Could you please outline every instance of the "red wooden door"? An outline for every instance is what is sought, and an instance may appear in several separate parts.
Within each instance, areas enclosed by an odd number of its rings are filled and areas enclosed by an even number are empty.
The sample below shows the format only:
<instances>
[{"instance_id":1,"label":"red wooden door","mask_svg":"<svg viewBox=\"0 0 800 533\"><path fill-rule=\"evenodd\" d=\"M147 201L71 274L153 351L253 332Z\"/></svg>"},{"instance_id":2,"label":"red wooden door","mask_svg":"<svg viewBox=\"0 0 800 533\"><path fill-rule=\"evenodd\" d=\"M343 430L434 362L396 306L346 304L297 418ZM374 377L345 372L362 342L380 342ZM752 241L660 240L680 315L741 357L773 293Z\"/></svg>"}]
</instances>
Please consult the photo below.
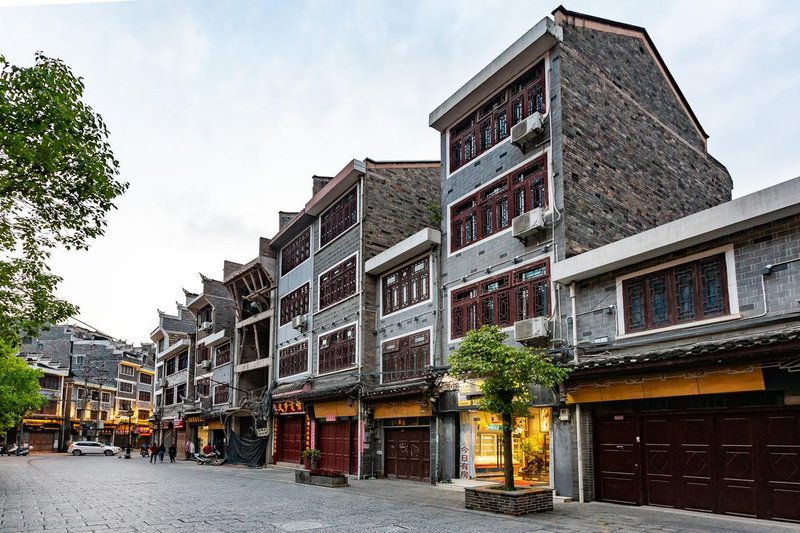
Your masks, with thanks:
<instances>
[{"instance_id":1,"label":"red wooden door","mask_svg":"<svg viewBox=\"0 0 800 533\"><path fill-rule=\"evenodd\" d=\"M641 444L644 454L644 469L645 493L644 498L649 504L654 505L673 507L679 506L677 484L678 478L675 471L676 464L673 458L674 452L673 439L674 431L671 418L666 416L651 418L642 419L642 440Z\"/></svg>"},{"instance_id":2,"label":"red wooden door","mask_svg":"<svg viewBox=\"0 0 800 533\"><path fill-rule=\"evenodd\" d=\"M317 421L317 434L318 446L321 452L319 467L326 469L336 470L347 473L353 473L352 451L356 444L352 437L351 427L355 423L348 421L325 422Z\"/></svg>"},{"instance_id":3,"label":"red wooden door","mask_svg":"<svg viewBox=\"0 0 800 533\"><path fill-rule=\"evenodd\" d=\"M800 410L795 412L773 413L766 415L763 434L764 462L763 474L765 478L765 495L768 517L778 519L800 521Z\"/></svg>"},{"instance_id":4,"label":"red wooden door","mask_svg":"<svg viewBox=\"0 0 800 533\"><path fill-rule=\"evenodd\" d=\"M384 470L386 476L401 479L428 481L430 477L430 447L429 428L393 428L385 430Z\"/></svg>"},{"instance_id":5,"label":"red wooden door","mask_svg":"<svg viewBox=\"0 0 800 533\"><path fill-rule=\"evenodd\" d=\"M301 452L303 440L304 426L304 415L291 415L289 416L278 416L279 430L278 460L282 462L301 463Z\"/></svg>"},{"instance_id":6,"label":"red wooden door","mask_svg":"<svg viewBox=\"0 0 800 533\"><path fill-rule=\"evenodd\" d=\"M714 512L716 505L716 483L715 466L716 450L714 446L714 415L679 415L675 417L677 422L674 433L676 440L675 446L679 448L677 462L680 469L680 480L678 491L680 498L676 507L699 511Z\"/></svg>"},{"instance_id":7,"label":"red wooden door","mask_svg":"<svg viewBox=\"0 0 800 533\"><path fill-rule=\"evenodd\" d=\"M642 486L639 463L639 445L637 441L639 434L639 418L634 415L619 415L613 416L599 417L595 419L596 447L598 460L597 479L600 498L604 501L640 505L642 501Z\"/></svg>"},{"instance_id":8,"label":"red wooden door","mask_svg":"<svg viewBox=\"0 0 800 533\"><path fill-rule=\"evenodd\" d=\"M757 515L756 478L756 431L753 414L732 414L730 415L718 415L716 423L716 431L719 462L718 469L719 480L718 495L719 513L753 517Z\"/></svg>"}]
</instances>

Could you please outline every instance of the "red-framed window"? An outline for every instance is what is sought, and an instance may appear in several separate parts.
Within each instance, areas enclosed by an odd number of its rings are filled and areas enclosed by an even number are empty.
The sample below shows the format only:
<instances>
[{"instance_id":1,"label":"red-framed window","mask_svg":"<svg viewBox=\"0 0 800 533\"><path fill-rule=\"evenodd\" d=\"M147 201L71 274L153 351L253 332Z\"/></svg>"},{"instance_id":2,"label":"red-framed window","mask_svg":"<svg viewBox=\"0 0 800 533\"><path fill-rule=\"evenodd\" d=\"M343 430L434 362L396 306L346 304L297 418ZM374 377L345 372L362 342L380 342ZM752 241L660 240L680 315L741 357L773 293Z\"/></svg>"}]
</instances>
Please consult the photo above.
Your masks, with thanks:
<instances>
[{"instance_id":1,"label":"red-framed window","mask_svg":"<svg viewBox=\"0 0 800 533\"><path fill-rule=\"evenodd\" d=\"M61 380L59 376L45 375L39 378L39 384L41 388L51 390L60 390L61 386Z\"/></svg>"},{"instance_id":2,"label":"red-framed window","mask_svg":"<svg viewBox=\"0 0 800 533\"><path fill-rule=\"evenodd\" d=\"M231 359L231 355L230 344L228 343L215 348L215 358L216 356L215 366L219 366L228 363Z\"/></svg>"},{"instance_id":3,"label":"red-framed window","mask_svg":"<svg viewBox=\"0 0 800 533\"><path fill-rule=\"evenodd\" d=\"M512 218L538 207L546 208L548 204L547 177L547 161L544 154L528 165L502 176L468 197L450 207L450 234L451 251L455 251L492 235L511 226Z\"/></svg>"},{"instance_id":4,"label":"red-framed window","mask_svg":"<svg viewBox=\"0 0 800 533\"><path fill-rule=\"evenodd\" d=\"M281 274L284 275L292 270L310 257L310 231L307 229L282 249L281 254Z\"/></svg>"},{"instance_id":5,"label":"red-framed window","mask_svg":"<svg viewBox=\"0 0 800 533\"><path fill-rule=\"evenodd\" d=\"M424 373L425 368L430 364L430 331L424 331L382 343L382 372L383 382L392 382L421 377Z\"/></svg>"},{"instance_id":6,"label":"red-framed window","mask_svg":"<svg viewBox=\"0 0 800 533\"><path fill-rule=\"evenodd\" d=\"M227 384L219 384L214 387L214 397L213 404L223 404L228 402L229 394L229 389Z\"/></svg>"},{"instance_id":7,"label":"red-framed window","mask_svg":"<svg viewBox=\"0 0 800 533\"><path fill-rule=\"evenodd\" d=\"M625 280L623 285L626 333L650 330L722 316L729 314L729 302L727 288L725 254L721 254Z\"/></svg>"},{"instance_id":8,"label":"red-framed window","mask_svg":"<svg viewBox=\"0 0 800 533\"><path fill-rule=\"evenodd\" d=\"M324 246L343 233L357 223L357 188L353 188L340 199L322 215L320 223L320 247Z\"/></svg>"},{"instance_id":9,"label":"red-framed window","mask_svg":"<svg viewBox=\"0 0 800 533\"><path fill-rule=\"evenodd\" d=\"M356 256L352 256L321 275L319 283L319 309L324 309L356 293Z\"/></svg>"},{"instance_id":10,"label":"red-framed window","mask_svg":"<svg viewBox=\"0 0 800 533\"><path fill-rule=\"evenodd\" d=\"M549 260L544 260L504 273L452 291L451 296L451 338L460 338L469 331L485 325L512 326L514 322L537 316L547 316L549 308Z\"/></svg>"},{"instance_id":11,"label":"red-framed window","mask_svg":"<svg viewBox=\"0 0 800 533\"><path fill-rule=\"evenodd\" d=\"M304 341L288 347L279 352L279 373L280 377L284 377L306 372L308 369L308 342Z\"/></svg>"},{"instance_id":12,"label":"red-framed window","mask_svg":"<svg viewBox=\"0 0 800 533\"><path fill-rule=\"evenodd\" d=\"M307 314L309 310L309 284L308 283L298 288L281 299L280 322L280 326L288 323L296 316Z\"/></svg>"},{"instance_id":13,"label":"red-framed window","mask_svg":"<svg viewBox=\"0 0 800 533\"><path fill-rule=\"evenodd\" d=\"M350 367L354 365L356 360L356 339L355 324L323 336L319 337L319 374L323 374Z\"/></svg>"},{"instance_id":14,"label":"red-framed window","mask_svg":"<svg viewBox=\"0 0 800 533\"><path fill-rule=\"evenodd\" d=\"M383 314L388 314L429 299L430 295L429 287L430 279L430 258L426 257L400 268L382 278L382 308Z\"/></svg>"},{"instance_id":15,"label":"red-framed window","mask_svg":"<svg viewBox=\"0 0 800 533\"><path fill-rule=\"evenodd\" d=\"M479 109L450 129L450 172L454 171L509 136L511 127L536 112L544 114L546 109L545 94L545 75L544 60L542 60L497 94Z\"/></svg>"}]
</instances>

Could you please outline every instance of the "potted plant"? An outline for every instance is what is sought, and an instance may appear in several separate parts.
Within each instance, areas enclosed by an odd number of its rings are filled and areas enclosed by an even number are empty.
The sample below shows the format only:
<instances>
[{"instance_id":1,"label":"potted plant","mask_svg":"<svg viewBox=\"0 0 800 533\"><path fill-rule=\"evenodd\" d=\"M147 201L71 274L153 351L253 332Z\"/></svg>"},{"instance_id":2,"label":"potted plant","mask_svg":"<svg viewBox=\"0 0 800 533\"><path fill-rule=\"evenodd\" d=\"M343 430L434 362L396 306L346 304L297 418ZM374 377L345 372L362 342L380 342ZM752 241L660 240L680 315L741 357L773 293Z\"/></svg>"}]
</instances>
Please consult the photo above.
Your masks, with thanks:
<instances>
[{"instance_id":1,"label":"potted plant","mask_svg":"<svg viewBox=\"0 0 800 533\"><path fill-rule=\"evenodd\" d=\"M532 479L534 475L538 478L543 472L546 461L546 455L544 446L531 436L522 440L520 447L525 459L525 466L519 469L524 479Z\"/></svg>"},{"instance_id":2,"label":"potted plant","mask_svg":"<svg viewBox=\"0 0 800 533\"><path fill-rule=\"evenodd\" d=\"M552 509L552 489L532 489L517 492L514 485L514 472L512 438L514 427L514 417L527 414L530 404L529 385L534 384L546 387L553 387L564 380L569 373L568 369L555 366L542 349L505 345L508 335L496 326L484 326L477 330L471 330L462 340L458 348L449 355L450 368L449 373L460 379L478 378L483 380L479 409L499 415L502 425L504 461L504 483L501 487L469 488L465 491L467 508L514 514L524 514L534 507L538 509Z\"/></svg>"},{"instance_id":3,"label":"potted plant","mask_svg":"<svg viewBox=\"0 0 800 533\"><path fill-rule=\"evenodd\" d=\"M307 469L316 469L319 460L321 456L320 450L313 448L307 448L301 452L301 456L305 463Z\"/></svg>"}]
</instances>

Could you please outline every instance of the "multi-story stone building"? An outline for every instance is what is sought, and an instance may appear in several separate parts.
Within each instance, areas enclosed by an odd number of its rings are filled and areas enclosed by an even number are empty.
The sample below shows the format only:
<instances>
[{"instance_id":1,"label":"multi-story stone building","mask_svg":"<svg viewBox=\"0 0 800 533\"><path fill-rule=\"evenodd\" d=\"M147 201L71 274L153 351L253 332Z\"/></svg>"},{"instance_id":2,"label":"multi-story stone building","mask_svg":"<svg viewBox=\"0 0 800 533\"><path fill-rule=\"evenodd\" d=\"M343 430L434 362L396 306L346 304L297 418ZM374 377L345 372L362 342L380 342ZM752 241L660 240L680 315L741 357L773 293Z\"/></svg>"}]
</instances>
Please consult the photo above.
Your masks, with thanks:
<instances>
[{"instance_id":1,"label":"multi-story stone building","mask_svg":"<svg viewBox=\"0 0 800 533\"><path fill-rule=\"evenodd\" d=\"M728 171L706 151L707 136L644 28L571 12L561 7L539 22L430 114L430 125L441 133L442 172L441 331L437 348L446 357L466 332L488 323L508 329L512 341L545 346L558 352L569 347L559 316L565 313L570 296L551 281L551 269L560 261L730 200L732 184ZM445 394L439 404L444 456L438 478L490 476L502 471L501 425L491 414L478 411L473 400L480 395L478 383L461 383L459 392ZM554 394L543 390L527 417L519 417L514 443L515 466L523 464L522 443L552 451L550 431ZM559 493L574 497L571 488L558 484ZM542 483L553 482L545 472Z\"/></svg>"},{"instance_id":2,"label":"multi-story stone building","mask_svg":"<svg viewBox=\"0 0 800 533\"><path fill-rule=\"evenodd\" d=\"M189 399L190 392L193 387L194 347L194 339L196 331L196 320L185 304L176 303L177 315L170 315L159 311L159 324L150 335L150 339L154 342L156 351L155 358L156 384L154 392L154 413L152 419L155 432L155 441L166 446L173 442L181 450L186 438L186 428L183 416L186 410L184 400ZM195 299L197 295L185 291L186 303Z\"/></svg>"},{"instance_id":3,"label":"multi-story stone building","mask_svg":"<svg viewBox=\"0 0 800 533\"><path fill-rule=\"evenodd\" d=\"M41 412L23 422L32 430L27 436L38 449L65 451L67 442L78 438L95 439L109 443L125 444L129 442L136 444L140 438L148 438L150 429L148 418L152 410L153 366L152 356L146 347L137 348L98 332L72 325L57 325L43 331L35 338L25 339L20 349L20 355L33 365L43 369L46 375L42 382L43 393L52 400ZM60 428L55 430L56 420L60 420ZM61 376L57 382L50 374ZM47 422L42 422L42 416L47 417Z\"/></svg>"},{"instance_id":4,"label":"multi-story stone building","mask_svg":"<svg viewBox=\"0 0 800 533\"><path fill-rule=\"evenodd\" d=\"M300 464L302 449L316 448L322 451L320 466L355 474L363 473L366 466L360 464L360 445L365 439L365 416L361 404L362 394L381 382L376 340L378 297L376 283L365 273L365 262L408 236L433 225L431 209L437 211L439 162L378 162L353 160L333 178L314 176L313 196L300 213L284 215L285 223L269 245L277 252L278 273L277 294L278 298L275 377L277 385L273 391L273 461Z\"/></svg>"},{"instance_id":5,"label":"multi-story stone building","mask_svg":"<svg viewBox=\"0 0 800 533\"><path fill-rule=\"evenodd\" d=\"M800 467L800 268L800 177L778 185L674 221L554 264L552 278L574 297L559 321L572 349L574 370L564 389L565 404L554 422L556 487L559 493L580 495L581 499L652 505L752 517L800 521Z\"/></svg>"},{"instance_id":6,"label":"multi-story stone building","mask_svg":"<svg viewBox=\"0 0 800 533\"><path fill-rule=\"evenodd\" d=\"M223 283L219 281L202 276L203 291L187 302L187 308L195 318L194 347L194 369L190 368L188 380L191 385L183 401L186 405L184 412L188 423L187 438L193 442L198 450L205 443L213 443L223 450L225 442L225 423L228 409L231 405L229 390L233 378L232 337L234 322L234 303ZM185 447L185 441L179 440L177 445Z\"/></svg>"}]
</instances>

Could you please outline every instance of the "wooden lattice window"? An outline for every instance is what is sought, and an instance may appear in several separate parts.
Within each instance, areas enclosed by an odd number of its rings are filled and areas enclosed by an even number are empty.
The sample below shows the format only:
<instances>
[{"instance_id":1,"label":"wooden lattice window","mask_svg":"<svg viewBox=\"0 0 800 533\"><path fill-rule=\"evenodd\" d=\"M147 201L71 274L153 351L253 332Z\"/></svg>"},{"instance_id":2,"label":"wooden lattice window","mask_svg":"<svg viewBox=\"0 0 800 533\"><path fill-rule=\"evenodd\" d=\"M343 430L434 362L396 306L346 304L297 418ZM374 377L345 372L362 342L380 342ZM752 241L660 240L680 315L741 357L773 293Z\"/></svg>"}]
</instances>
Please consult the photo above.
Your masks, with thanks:
<instances>
[{"instance_id":1,"label":"wooden lattice window","mask_svg":"<svg viewBox=\"0 0 800 533\"><path fill-rule=\"evenodd\" d=\"M280 322L280 326L288 323L296 316L307 314L309 310L309 284L308 283L298 288L281 299Z\"/></svg>"},{"instance_id":2,"label":"wooden lattice window","mask_svg":"<svg viewBox=\"0 0 800 533\"><path fill-rule=\"evenodd\" d=\"M513 218L535 208L546 208L548 204L547 183L547 163L544 155L524 167L502 176L468 197L463 199L450 208L451 236L451 251L455 251L477 241L481 240L509 227Z\"/></svg>"},{"instance_id":3,"label":"wooden lattice window","mask_svg":"<svg viewBox=\"0 0 800 533\"><path fill-rule=\"evenodd\" d=\"M459 338L471 330L479 328L483 325L497 325L503 327L511 326L517 321L538 316L547 316L549 308L549 261L545 260L489 278L453 291L451 299L451 338Z\"/></svg>"},{"instance_id":4,"label":"wooden lattice window","mask_svg":"<svg viewBox=\"0 0 800 533\"><path fill-rule=\"evenodd\" d=\"M656 329L725 315L729 313L729 304L727 288L725 258L724 253L714 256L625 280L623 286L626 333Z\"/></svg>"},{"instance_id":5,"label":"wooden lattice window","mask_svg":"<svg viewBox=\"0 0 800 533\"><path fill-rule=\"evenodd\" d=\"M385 276L382 281L382 302L383 314L388 314L426 300L430 299L429 286L430 277L429 266L430 262L428 256L401 268Z\"/></svg>"},{"instance_id":6,"label":"wooden lattice window","mask_svg":"<svg viewBox=\"0 0 800 533\"><path fill-rule=\"evenodd\" d=\"M353 188L340 199L322 215L320 223L320 247L324 246L343 233L357 223L357 188Z\"/></svg>"},{"instance_id":7,"label":"wooden lattice window","mask_svg":"<svg viewBox=\"0 0 800 533\"><path fill-rule=\"evenodd\" d=\"M450 172L454 171L509 136L511 127L536 112L544 113L546 108L545 99L545 86L544 61L540 61L511 84L498 93L479 109L450 129Z\"/></svg>"},{"instance_id":8,"label":"wooden lattice window","mask_svg":"<svg viewBox=\"0 0 800 533\"><path fill-rule=\"evenodd\" d=\"M321 275L319 283L319 309L324 309L356 293L356 257L352 256Z\"/></svg>"},{"instance_id":9,"label":"wooden lattice window","mask_svg":"<svg viewBox=\"0 0 800 533\"><path fill-rule=\"evenodd\" d=\"M214 386L214 397L213 404L223 404L228 402L229 392L229 388L227 384L222 384Z\"/></svg>"},{"instance_id":10,"label":"wooden lattice window","mask_svg":"<svg viewBox=\"0 0 800 533\"><path fill-rule=\"evenodd\" d=\"M288 347L279 352L279 373L280 377L285 377L308 371L308 342L304 341Z\"/></svg>"},{"instance_id":11,"label":"wooden lattice window","mask_svg":"<svg viewBox=\"0 0 800 533\"><path fill-rule=\"evenodd\" d=\"M61 380L59 376L45 375L39 378L39 384L41 388L51 390L60 390L61 386Z\"/></svg>"},{"instance_id":12,"label":"wooden lattice window","mask_svg":"<svg viewBox=\"0 0 800 533\"><path fill-rule=\"evenodd\" d=\"M308 228L284 247L281 252L281 274L284 275L292 270L310 257L310 232Z\"/></svg>"},{"instance_id":13,"label":"wooden lattice window","mask_svg":"<svg viewBox=\"0 0 800 533\"><path fill-rule=\"evenodd\" d=\"M218 366L228 363L231 359L231 354L230 345L229 343L215 348L215 356L216 358L215 365Z\"/></svg>"},{"instance_id":14,"label":"wooden lattice window","mask_svg":"<svg viewBox=\"0 0 800 533\"><path fill-rule=\"evenodd\" d=\"M319 373L322 374L350 367L355 364L356 348L356 340L355 325L350 326L320 337L319 342Z\"/></svg>"},{"instance_id":15,"label":"wooden lattice window","mask_svg":"<svg viewBox=\"0 0 800 533\"><path fill-rule=\"evenodd\" d=\"M410 379L422 376L426 366L430 365L430 331L425 331L382 343L382 376L384 382L390 382Z\"/></svg>"}]
</instances>

